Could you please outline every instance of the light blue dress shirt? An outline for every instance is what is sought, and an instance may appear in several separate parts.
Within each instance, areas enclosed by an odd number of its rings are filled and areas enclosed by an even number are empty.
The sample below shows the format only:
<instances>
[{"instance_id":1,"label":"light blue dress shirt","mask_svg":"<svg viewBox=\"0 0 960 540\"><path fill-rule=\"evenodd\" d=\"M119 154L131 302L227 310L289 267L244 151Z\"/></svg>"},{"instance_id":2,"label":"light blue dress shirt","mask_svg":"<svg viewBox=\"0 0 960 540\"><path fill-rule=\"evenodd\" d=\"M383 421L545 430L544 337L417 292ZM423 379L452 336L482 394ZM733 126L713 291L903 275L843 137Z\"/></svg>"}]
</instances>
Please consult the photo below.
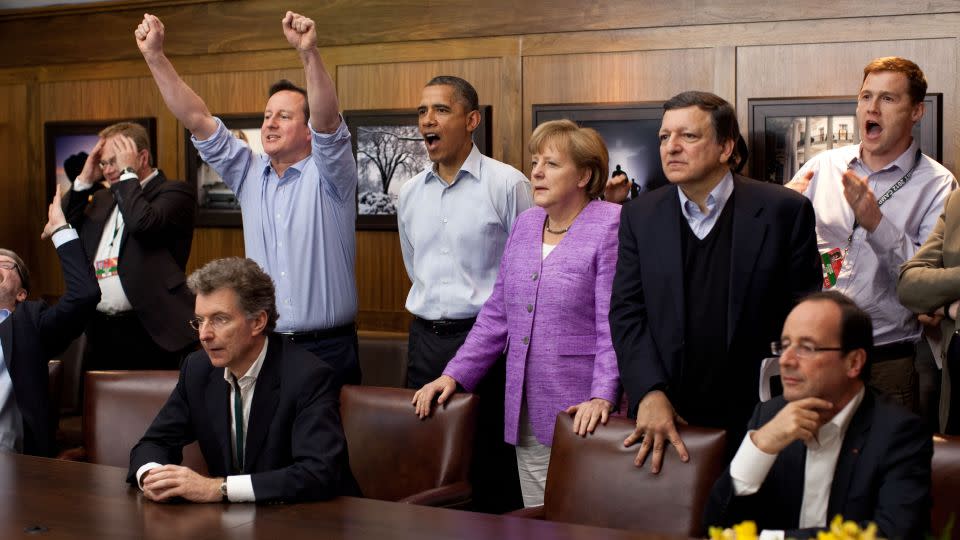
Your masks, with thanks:
<instances>
[{"instance_id":1,"label":"light blue dress shirt","mask_svg":"<svg viewBox=\"0 0 960 540\"><path fill-rule=\"evenodd\" d=\"M257 262L275 280L278 315L277 332L298 332L329 328L353 322L357 313L357 295L355 279L355 226L358 173L350 142L350 133L342 119L337 131L329 135L312 130L312 154L291 166L279 177L271 166L268 156L254 153L245 143L234 137L218 118L217 132L207 140L192 139L203 160L219 173L228 187L236 194L241 206L246 256Z\"/></svg>"},{"instance_id":2,"label":"light blue dress shirt","mask_svg":"<svg viewBox=\"0 0 960 540\"><path fill-rule=\"evenodd\" d=\"M701 240L708 235L716 223L732 193L734 187L732 173L728 172L708 195L706 202L707 212L702 212L697 204L686 196L682 189L678 190L682 213L694 234Z\"/></svg>"},{"instance_id":3,"label":"light blue dress shirt","mask_svg":"<svg viewBox=\"0 0 960 540\"><path fill-rule=\"evenodd\" d=\"M398 202L398 225L404 263L412 284L406 303L407 310L417 316L427 320L472 318L478 314L483 304L491 294L507 239L518 214L533 206L531 185L523 173L508 165L484 156L475 145L451 184L444 183L431 166L403 185Z\"/></svg>"}]
</instances>

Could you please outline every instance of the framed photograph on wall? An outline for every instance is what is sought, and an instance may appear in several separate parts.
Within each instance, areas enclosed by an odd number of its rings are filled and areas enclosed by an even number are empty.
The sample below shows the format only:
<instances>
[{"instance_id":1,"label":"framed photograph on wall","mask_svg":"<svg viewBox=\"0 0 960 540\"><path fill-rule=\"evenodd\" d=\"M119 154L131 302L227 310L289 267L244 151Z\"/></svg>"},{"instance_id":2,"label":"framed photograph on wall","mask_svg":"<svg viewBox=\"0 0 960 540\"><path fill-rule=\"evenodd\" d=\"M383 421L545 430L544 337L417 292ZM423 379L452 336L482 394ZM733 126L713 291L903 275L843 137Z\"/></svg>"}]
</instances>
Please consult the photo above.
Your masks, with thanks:
<instances>
[{"instance_id":1,"label":"framed photograph on wall","mask_svg":"<svg viewBox=\"0 0 960 540\"><path fill-rule=\"evenodd\" d=\"M344 111L343 116L351 132L354 155L357 161L359 181L357 193L357 230L397 230L396 204L402 185L431 164L418 127L418 115L415 109L395 110L364 110ZM492 106L480 106L481 122L474 134L474 143L482 154L490 156L491 145L491 124Z\"/></svg>"},{"instance_id":2,"label":"framed photograph on wall","mask_svg":"<svg viewBox=\"0 0 960 540\"><path fill-rule=\"evenodd\" d=\"M150 149L156 163L158 159L156 137L156 119L152 117L105 120L53 121L44 123L44 139L45 151L44 155L46 183L46 201L51 201L58 184L69 187L74 179L81 172L87 157L99 140L98 133L106 127L119 122L134 122L142 125L146 128L151 144Z\"/></svg>"},{"instance_id":3,"label":"framed photograph on wall","mask_svg":"<svg viewBox=\"0 0 960 540\"><path fill-rule=\"evenodd\" d=\"M660 161L658 135L663 113L663 102L637 102L631 103L594 104L533 105L533 128L546 121L567 118L581 126L596 129L606 143L609 154L609 166L611 174L619 166L628 176L635 185L638 192L642 193L667 184Z\"/></svg>"},{"instance_id":4,"label":"framed photograph on wall","mask_svg":"<svg viewBox=\"0 0 960 540\"><path fill-rule=\"evenodd\" d=\"M857 98L853 95L852 97L748 99L748 119L751 156L750 176L757 179L782 184L790 181L802 165L819 153L831 149L860 143L859 126L856 119ZM942 149L942 93L928 93L924 100L925 112L921 120L914 126L913 136L919 143L923 153L940 161Z\"/></svg>"},{"instance_id":5,"label":"framed photograph on wall","mask_svg":"<svg viewBox=\"0 0 960 540\"><path fill-rule=\"evenodd\" d=\"M242 218L239 203L234 194L224 183L219 174L203 161L190 139L192 134L184 129L184 140L186 171L186 181L196 187L198 207L197 227L242 227ZM263 112L258 113L218 115L233 135L248 145L256 154L264 154L260 131L263 120Z\"/></svg>"}]
</instances>

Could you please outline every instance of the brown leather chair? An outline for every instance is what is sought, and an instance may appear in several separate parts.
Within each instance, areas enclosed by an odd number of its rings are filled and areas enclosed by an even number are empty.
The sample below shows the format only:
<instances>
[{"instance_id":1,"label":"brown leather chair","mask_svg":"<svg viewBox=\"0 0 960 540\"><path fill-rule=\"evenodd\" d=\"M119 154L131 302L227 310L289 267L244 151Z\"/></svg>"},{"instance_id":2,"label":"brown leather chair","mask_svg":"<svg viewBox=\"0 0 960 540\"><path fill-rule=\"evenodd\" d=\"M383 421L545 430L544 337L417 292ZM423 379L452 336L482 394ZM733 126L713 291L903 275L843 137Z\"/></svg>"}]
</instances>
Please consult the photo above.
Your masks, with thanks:
<instances>
[{"instance_id":1,"label":"brown leather chair","mask_svg":"<svg viewBox=\"0 0 960 540\"><path fill-rule=\"evenodd\" d=\"M178 370L163 371L89 371L85 376L83 424L83 447L80 451L70 450L59 456L64 459L79 460L125 468L129 466L130 451L143 435L175 387L179 376ZM195 442L184 448L182 464L206 475L207 469L198 446Z\"/></svg>"},{"instance_id":2,"label":"brown leather chair","mask_svg":"<svg viewBox=\"0 0 960 540\"><path fill-rule=\"evenodd\" d=\"M346 385L341 390L341 416L348 447L351 468L364 496L369 498L432 506L461 506L470 500L472 489L468 480L479 399L472 394L458 393L451 398L445 407L435 409L431 417L422 421L415 415L411 400L415 390Z\"/></svg>"},{"instance_id":3,"label":"brown leather chair","mask_svg":"<svg viewBox=\"0 0 960 540\"><path fill-rule=\"evenodd\" d=\"M951 515L954 515L955 522L953 527L954 535L960 534L960 505L957 501L960 496L960 436L953 436L936 434L933 438L932 481L931 491L933 502L931 513L931 525L934 538L938 538L947 525Z\"/></svg>"},{"instance_id":4,"label":"brown leather chair","mask_svg":"<svg viewBox=\"0 0 960 540\"><path fill-rule=\"evenodd\" d=\"M636 468L633 461L640 446L623 447L623 441L634 429L634 421L625 418L611 417L606 425L598 426L595 433L584 438L573 433L573 418L560 412L555 425L544 505L515 512L514 515L601 527L647 531L681 536L694 537L702 533L702 514L713 485L725 467L726 433L722 430L685 426L680 427L681 436L690 454L690 462L682 463L673 448L667 448L661 473L655 475L650 472L648 463L642 468Z\"/></svg>"},{"instance_id":5,"label":"brown leather chair","mask_svg":"<svg viewBox=\"0 0 960 540\"><path fill-rule=\"evenodd\" d=\"M48 399L50 414L51 429L55 434L59 426L61 399L61 394L63 383L63 363L59 360L50 360L48 363Z\"/></svg>"},{"instance_id":6,"label":"brown leather chair","mask_svg":"<svg viewBox=\"0 0 960 540\"><path fill-rule=\"evenodd\" d=\"M358 331L358 355L362 373L362 381L364 385L403 388L406 382L408 343L408 337L406 333L372 331Z\"/></svg>"}]
</instances>

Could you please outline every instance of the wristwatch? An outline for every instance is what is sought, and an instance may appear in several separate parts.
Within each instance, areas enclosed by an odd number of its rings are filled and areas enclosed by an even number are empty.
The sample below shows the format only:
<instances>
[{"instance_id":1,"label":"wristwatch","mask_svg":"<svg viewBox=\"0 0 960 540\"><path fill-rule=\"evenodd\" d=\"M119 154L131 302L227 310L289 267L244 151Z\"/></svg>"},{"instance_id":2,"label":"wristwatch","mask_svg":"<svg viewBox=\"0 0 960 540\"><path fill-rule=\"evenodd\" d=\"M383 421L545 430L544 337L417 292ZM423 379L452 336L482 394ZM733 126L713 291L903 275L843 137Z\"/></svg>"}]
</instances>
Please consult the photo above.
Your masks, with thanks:
<instances>
[{"instance_id":1,"label":"wristwatch","mask_svg":"<svg viewBox=\"0 0 960 540\"><path fill-rule=\"evenodd\" d=\"M124 168L121 172L121 176L125 174L132 174L136 175L136 170L131 166L129 166Z\"/></svg>"},{"instance_id":2,"label":"wristwatch","mask_svg":"<svg viewBox=\"0 0 960 540\"><path fill-rule=\"evenodd\" d=\"M228 495L226 478L225 477L220 485L219 490L222 497L222 502L229 502Z\"/></svg>"}]
</instances>

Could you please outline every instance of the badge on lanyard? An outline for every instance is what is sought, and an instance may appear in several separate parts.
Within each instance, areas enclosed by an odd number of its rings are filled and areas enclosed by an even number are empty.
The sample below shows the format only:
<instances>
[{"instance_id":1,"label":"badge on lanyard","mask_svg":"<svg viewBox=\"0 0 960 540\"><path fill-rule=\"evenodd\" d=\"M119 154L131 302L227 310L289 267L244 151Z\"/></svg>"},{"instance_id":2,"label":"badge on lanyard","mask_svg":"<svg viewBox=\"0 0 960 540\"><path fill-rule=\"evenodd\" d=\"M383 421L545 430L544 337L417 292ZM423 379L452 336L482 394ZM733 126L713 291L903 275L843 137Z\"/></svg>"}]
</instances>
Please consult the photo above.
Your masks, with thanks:
<instances>
[{"instance_id":1,"label":"badge on lanyard","mask_svg":"<svg viewBox=\"0 0 960 540\"><path fill-rule=\"evenodd\" d=\"M821 258L823 275L823 288L828 289L836 285L837 279L843 265L844 253L840 248L834 248L821 254Z\"/></svg>"},{"instance_id":2,"label":"badge on lanyard","mask_svg":"<svg viewBox=\"0 0 960 540\"><path fill-rule=\"evenodd\" d=\"M94 266L97 279L104 279L118 274L118 257L112 257L95 261Z\"/></svg>"}]
</instances>

